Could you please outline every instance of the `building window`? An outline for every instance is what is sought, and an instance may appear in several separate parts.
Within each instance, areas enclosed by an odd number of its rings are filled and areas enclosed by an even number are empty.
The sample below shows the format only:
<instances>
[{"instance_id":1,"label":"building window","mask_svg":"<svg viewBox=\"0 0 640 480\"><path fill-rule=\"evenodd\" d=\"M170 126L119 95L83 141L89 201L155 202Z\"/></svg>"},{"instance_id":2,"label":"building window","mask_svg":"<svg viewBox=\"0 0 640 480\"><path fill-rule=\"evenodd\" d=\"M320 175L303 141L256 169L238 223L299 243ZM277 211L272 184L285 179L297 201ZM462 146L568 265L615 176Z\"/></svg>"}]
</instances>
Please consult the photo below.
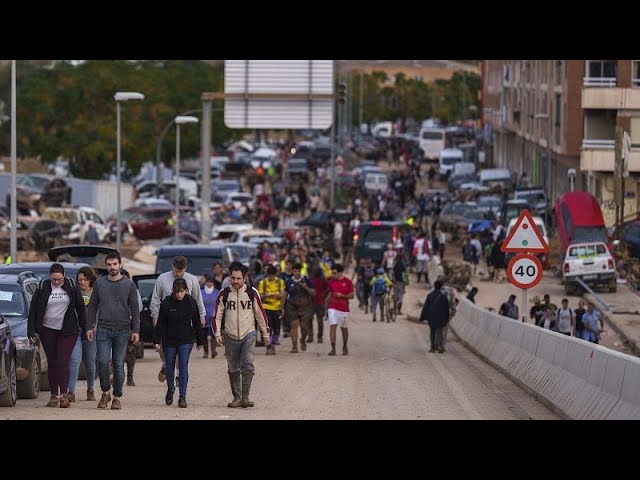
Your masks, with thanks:
<instances>
[{"instance_id":1,"label":"building window","mask_svg":"<svg viewBox=\"0 0 640 480\"><path fill-rule=\"evenodd\" d=\"M503 78L505 82L509 82L510 78L510 65L507 63L506 62L503 66Z\"/></svg>"},{"instance_id":2,"label":"building window","mask_svg":"<svg viewBox=\"0 0 640 480\"><path fill-rule=\"evenodd\" d=\"M414 79L418 81L424 81L423 76L421 75L415 75Z\"/></svg>"},{"instance_id":3,"label":"building window","mask_svg":"<svg viewBox=\"0 0 640 480\"><path fill-rule=\"evenodd\" d=\"M556 60L555 63L555 85L560 86L562 82L563 72L563 68L564 62L561 60Z\"/></svg>"},{"instance_id":4,"label":"building window","mask_svg":"<svg viewBox=\"0 0 640 480\"><path fill-rule=\"evenodd\" d=\"M631 146L634 148L640 148L640 117L632 117L631 120L630 136L631 140Z\"/></svg>"},{"instance_id":5,"label":"building window","mask_svg":"<svg viewBox=\"0 0 640 480\"><path fill-rule=\"evenodd\" d=\"M613 60L586 60L586 75L584 78L584 85L589 86L603 86L612 87L616 86L617 74L617 61Z\"/></svg>"},{"instance_id":6,"label":"building window","mask_svg":"<svg viewBox=\"0 0 640 480\"><path fill-rule=\"evenodd\" d=\"M633 60L632 73L632 86L636 87L640 87L640 60Z\"/></svg>"},{"instance_id":7,"label":"building window","mask_svg":"<svg viewBox=\"0 0 640 480\"><path fill-rule=\"evenodd\" d=\"M526 80L529 84L531 81L531 61L527 60L526 62L525 60L525 70Z\"/></svg>"},{"instance_id":8,"label":"building window","mask_svg":"<svg viewBox=\"0 0 640 480\"><path fill-rule=\"evenodd\" d=\"M554 141L556 145L560 144L561 123L562 113L562 101L560 92L555 94L554 121L554 128L555 132L554 137Z\"/></svg>"}]
</instances>

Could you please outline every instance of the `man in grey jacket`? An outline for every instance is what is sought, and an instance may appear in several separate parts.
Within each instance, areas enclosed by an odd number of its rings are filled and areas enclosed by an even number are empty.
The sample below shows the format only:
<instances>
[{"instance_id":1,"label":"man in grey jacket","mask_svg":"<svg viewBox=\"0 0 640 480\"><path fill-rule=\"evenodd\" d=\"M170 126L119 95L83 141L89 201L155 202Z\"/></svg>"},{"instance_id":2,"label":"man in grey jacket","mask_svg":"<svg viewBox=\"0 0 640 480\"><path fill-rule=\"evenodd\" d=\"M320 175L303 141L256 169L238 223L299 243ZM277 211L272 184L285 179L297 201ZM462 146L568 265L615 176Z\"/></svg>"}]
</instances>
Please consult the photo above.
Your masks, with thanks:
<instances>
[{"instance_id":1,"label":"man in grey jacket","mask_svg":"<svg viewBox=\"0 0 640 480\"><path fill-rule=\"evenodd\" d=\"M175 256L172 262L172 270L162 274L157 278L150 303L150 309L154 328L158 320L160 305L163 300L172 293L173 283L176 278L183 278L187 283L189 295L195 299L199 311L201 326L204 328L206 312L201 293L201 290L198 278L186 271L188 263L184 256ZM161 346L159 352L163 364L158 376L158 380L163 383L166 378L165 374L164 355Z\"/></svg>"},{"instance_id":2,"label":"man in grey jacket","mask_svg":"<svg viewBox=\"0 0 640 480\"><path fill-rule=\"evenodd\" d=\"M140 319L140 313L138 299L138 293L135 283L121 273L122 266L120 254L116 251L107 255L105 261L108 272L107 276L101 277L96 280L88 307L88 329L94 330L98 325L96 334L98 366L102 396L97 408L105 409L112 398L110 393L111 387L109 376L109 367L110 357L113 364L114 379L113 384L113 400L110 408L116 410L122 409L120 400L124 379L124 362L129 338L135 345L139 341Z\"/></svg>"}]
</instances>

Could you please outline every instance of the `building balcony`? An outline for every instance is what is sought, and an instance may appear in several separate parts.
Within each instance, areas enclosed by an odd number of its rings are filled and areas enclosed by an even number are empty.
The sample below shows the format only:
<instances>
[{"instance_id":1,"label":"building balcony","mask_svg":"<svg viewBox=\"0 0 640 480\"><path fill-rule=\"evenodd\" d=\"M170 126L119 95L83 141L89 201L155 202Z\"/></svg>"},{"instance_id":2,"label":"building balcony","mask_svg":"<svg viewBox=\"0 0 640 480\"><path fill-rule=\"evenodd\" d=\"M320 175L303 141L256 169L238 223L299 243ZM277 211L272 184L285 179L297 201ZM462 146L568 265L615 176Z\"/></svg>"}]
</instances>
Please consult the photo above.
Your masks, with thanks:
<instances>
[{"instance_id":1,"label":"building balcony","mask_svg":"<svg viewBox=\"0 0 640 480\"><path fill-rule=\"evenodd\" d=\"M582 89L581 105L583 109L609 109L613 110L624 109L640 109L640 89L620 88L615 87L609 88L594 87L585 85Z\"/></svg>"},{"instance_id":2,"label":"building balcony","mask_svg":"<svg viewBox=\"0 0 640 480\"><path fill-rule=\"evenodd\" d=\"M583 140L580 156L580 171L594 171L613 172L615 159L615 140L590 140ZM629 162L629 171L633 173L640 173L640 149L634 149L630 151Z\"/></svg>"}]
</instances>

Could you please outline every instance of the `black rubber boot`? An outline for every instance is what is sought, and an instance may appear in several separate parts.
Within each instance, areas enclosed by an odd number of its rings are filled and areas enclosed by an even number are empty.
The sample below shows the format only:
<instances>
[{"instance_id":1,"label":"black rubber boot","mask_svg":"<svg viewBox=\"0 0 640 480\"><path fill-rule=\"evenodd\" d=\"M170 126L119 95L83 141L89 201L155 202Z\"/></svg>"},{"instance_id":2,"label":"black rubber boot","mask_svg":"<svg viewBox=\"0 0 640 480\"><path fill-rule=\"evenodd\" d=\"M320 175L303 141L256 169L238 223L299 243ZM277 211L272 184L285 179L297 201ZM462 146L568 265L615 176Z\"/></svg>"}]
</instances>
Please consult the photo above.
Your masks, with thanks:
<instances>
[{"instance_id":1,"label":"black rubber boot","mask_svg":"<svg viewBox=\"0 0 640 480\"><path fill-rule=\"evenodd\" d=\"M240 405L243 408L254 407L254 402L250 401L249 398L252 380L255 373L246 373L242 375L242 397Z\"/></svg>"},{"instance_id":2,"label":"black rubber boot","mask_svg":"<svg viewBox=\"0 0 640 480\"><path fill-rule=\"evenodd\" d=\"M232 402L228 403L228 408L237 408L241 406L242 385L241 382L241 372L229 374L231 390L234 398Z\"/></svg>"}]
</instances>

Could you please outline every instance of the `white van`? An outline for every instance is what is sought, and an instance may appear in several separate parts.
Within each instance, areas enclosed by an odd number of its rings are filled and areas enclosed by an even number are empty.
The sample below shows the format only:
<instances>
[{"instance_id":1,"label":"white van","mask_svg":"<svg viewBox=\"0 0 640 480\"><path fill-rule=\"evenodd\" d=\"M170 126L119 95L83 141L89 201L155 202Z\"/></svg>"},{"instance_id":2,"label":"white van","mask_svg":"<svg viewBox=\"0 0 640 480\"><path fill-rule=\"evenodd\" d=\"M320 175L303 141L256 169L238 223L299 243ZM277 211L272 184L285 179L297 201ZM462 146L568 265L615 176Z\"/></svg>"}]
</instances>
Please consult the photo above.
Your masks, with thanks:
<instances>
[{"instance_id":1,"label":"white van","mask_svg":"<svg viewBox=\"0 0 640 480\"><path fill-rule=\"evenodd\" d=\"M506 190L511 190L513 187L513 179L511 171L508 169L494 168L496 169L484 169L479 172L479 183L481 187L488 189L499 186Z\"/></svg>"},{"instance_id":2,"label":"white van","mask_svg":"<svg viewBox=\"0 0 640 480\"><path fill-rule=\"evenodd\" d=\"M451 149L444 149L439 152L439 173L441 177L446 177L451 174L453 170L456 163L461 163L463 160L463 151L452 147Z\"/></svg>"},{"instance_id":3,"label":"white van","mask_svg":"<svg viewBox=\"0 0 640 480\"><path fill-rule=\"evenodd\" d=\"M369 193L376 193L380 191L385 192L388 187L388 180L386 175L382 173L377 173L367 173L364 180L365 190Z\"/></svg>"},{"instance_id":4,"label":"white van","mask_svg":"<svg viewBox=\"0 0 640 480\"><path fill-rule=\"evenodd\" d=\"M393 127L392 122L388 121L378 123L372 127L371 132L374 137L379 137L390 138L393 133Z\"/></svg>"},{"instance_id":5,"label":"white van","mask_svg":"<svg viewBox=\"0 0 640 480\"><path fill-rule=\"evenodd\" d=\"M456 127L424 127L420 129L419 140L419 145L424 153L424 160L438 160L440 151L446 148L450 142L447 142L447 137L450 137L452 132L456 132Z\"/></svg>"}]
</instances>

